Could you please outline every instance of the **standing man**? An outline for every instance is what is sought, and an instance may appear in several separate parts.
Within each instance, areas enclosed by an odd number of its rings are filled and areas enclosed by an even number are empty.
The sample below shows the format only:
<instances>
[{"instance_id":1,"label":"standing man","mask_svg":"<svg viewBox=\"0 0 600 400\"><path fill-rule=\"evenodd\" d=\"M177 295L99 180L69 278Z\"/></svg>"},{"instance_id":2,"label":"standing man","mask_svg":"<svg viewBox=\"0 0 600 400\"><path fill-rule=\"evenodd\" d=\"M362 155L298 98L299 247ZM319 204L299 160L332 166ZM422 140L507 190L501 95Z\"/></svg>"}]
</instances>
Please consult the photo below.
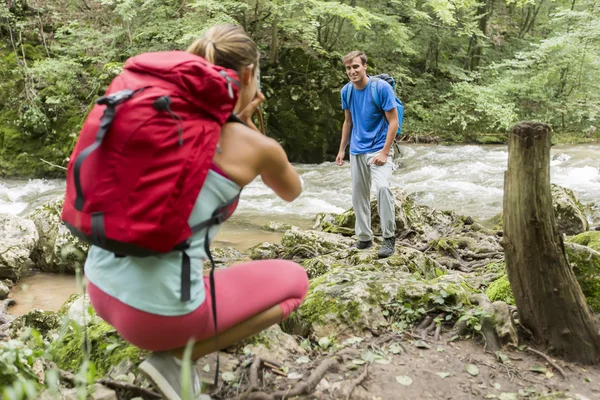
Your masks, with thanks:
<instances>
[{"instance_id":1,"label":"standing man","mask_svg":"<svg viewBox=\"0 0 600 400\"><path fill-rule=\"evenodd\" d=\"M342 90L342 108L345 113L340 146L336 161L339 166L343 165L346 147L350 141L350 159L352 182L352 201L356 217L355 232L359 240L354 246L360 249L370 248L373 244L373 235L371 227L370 194L372 179L375 184L379 215L382 229L383 243L378 253L380 258L390 257L395 251L395 222L394 197L390 189L393 166L393 151L392 146L399 126L394 92L390 84L383 80L371 81L373 79L367 75L367 56L361 51L354 51L342 58L350 81ZM371 84L375 85L381 105L380 109L376 106L371 91Z\"/></svg>"}]
</instances>

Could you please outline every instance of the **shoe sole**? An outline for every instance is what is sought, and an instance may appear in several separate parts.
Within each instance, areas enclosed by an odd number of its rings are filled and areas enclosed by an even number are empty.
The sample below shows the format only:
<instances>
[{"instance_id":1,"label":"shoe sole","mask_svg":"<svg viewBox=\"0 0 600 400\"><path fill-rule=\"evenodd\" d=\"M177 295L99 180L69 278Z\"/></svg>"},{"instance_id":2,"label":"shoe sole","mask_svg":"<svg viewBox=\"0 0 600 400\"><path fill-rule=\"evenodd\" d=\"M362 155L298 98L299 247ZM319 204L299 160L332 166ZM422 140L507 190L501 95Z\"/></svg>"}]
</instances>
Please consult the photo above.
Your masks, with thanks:
<instances>
[{"instance_id":1,"label":"shoe sole","mask_svg":"<svg viewBox=\"0 0 600 400\"><path fill-rule=\"evenodd\" d=\"M138 368L148 376L152 381L156 387L166 399L171 400L182 400L180 396L179 396L168 382L158 370L150 363L145 361L146 362L141 363Z\"/></svg>"}]
</instances>

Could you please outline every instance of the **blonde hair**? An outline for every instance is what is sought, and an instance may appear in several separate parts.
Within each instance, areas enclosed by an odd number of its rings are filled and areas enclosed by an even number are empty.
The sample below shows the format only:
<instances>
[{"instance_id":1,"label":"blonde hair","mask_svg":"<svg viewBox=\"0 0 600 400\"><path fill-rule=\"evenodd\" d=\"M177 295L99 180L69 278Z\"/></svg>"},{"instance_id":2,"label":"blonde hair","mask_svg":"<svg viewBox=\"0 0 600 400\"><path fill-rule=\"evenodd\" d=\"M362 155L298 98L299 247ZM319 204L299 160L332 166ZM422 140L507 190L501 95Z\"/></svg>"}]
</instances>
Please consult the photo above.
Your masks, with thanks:
<instances>
[{"instance_id":1,"label":"blonde hair","mask_svg":"<svg viewBox=\"0 0 600 400\"><path fill-rule=\"evenodd\" d=\"M349 63L355 58L359 56L362 62L362 66L367 64L367 57L365 53L357 50L358 51L353 51L342 57L342 61L345 65Z\"/></svg>"},{"instance_id":2,"label":"blonde hair","mask_svg":"<svg viewBox=\"0 0 600 400\"><path fill-rule=\"evenodd\" d=\"M253 64L255 69L258 67L259 53L255 43L241 27L233 24L221 24L213 26L187 48L187 52L200 56L213 64L228 68L240 73L248 66Z\"/></svg>"}]
</instances>

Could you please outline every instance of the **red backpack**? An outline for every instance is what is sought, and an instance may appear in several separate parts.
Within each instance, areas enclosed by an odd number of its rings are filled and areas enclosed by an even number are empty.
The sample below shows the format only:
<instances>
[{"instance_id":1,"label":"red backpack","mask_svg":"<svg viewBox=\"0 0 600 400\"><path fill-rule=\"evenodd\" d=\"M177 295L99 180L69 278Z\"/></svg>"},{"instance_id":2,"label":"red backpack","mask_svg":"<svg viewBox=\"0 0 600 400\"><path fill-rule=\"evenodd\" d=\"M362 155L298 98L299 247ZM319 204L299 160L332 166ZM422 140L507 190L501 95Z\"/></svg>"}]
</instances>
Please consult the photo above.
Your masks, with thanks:
<instances>
[{"instance_id":1,"label":"red backpack","mask_svg":"<svg viewBox=\"0 0 600 400\"><path fill-rule=\"evenodd\" d=\"M189 259L185 253L192 233L222 221L225 207L215 211L212 218L194 227L188 226L188 219L210 168L218 142L222 125L231 117L237 98L239 83L235 72L212 64L198 56L180 51L141 54L127 60L123 72L113 80L106 94L99 98L84 124L68 165L66 194L61 219L74 235L84 241L120 255L143 257L179 250L184 252L182 288L182 301L189 301L189 280L185 282L185 275L189 275Z\"/></svg>"}]
</instances>

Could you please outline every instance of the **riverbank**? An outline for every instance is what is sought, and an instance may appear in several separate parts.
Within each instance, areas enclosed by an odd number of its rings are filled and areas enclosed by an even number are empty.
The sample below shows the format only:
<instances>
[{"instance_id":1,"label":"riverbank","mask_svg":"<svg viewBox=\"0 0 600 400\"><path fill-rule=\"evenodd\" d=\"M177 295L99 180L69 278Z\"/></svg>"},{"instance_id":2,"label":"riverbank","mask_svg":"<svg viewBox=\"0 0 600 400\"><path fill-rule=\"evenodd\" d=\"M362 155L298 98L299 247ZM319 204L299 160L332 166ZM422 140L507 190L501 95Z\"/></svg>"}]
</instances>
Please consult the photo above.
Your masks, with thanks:
<instances>
[{"instance_id":1,"label":"riverbank","mask_svg":"<svg viewBox=\"0 0 600 400\"><path fill-rule=\"evenodd\" d=\"M246 259L292 259L303 266L311 279L309 293L299 309L281 324L221 353L221 373L218 387L210 386L214 371L214 356L201 359L196 365L214 399L276 399L296 393L323 399L347 398L351 390L353 399L382 400L399 398L471 400L485 398L512 399L590 399L599 393L600 370L555 360L550 362L527 351L527 331L521 327L506 284L500 234L497 229L488 229L471 217L434 209L414 202L395 189L397 234L396 253L388 259L377 259L378 245L364 252L348 247L354 240L346 236L352 227L353 211L319 214L314 221L314 229L301 229L283 224L271 224L263 229L267 235L281 235L281 239L253 247L243 254L233 249L216 249L214 253L221 268ZM95 316L91 307L86 314L94 373L83 362L81 343L83 336L81 310L86 310L80 297L71 297L58 313L35 311L9 322L8 333L22 350L29 345L20 341L24 326L35 327L46 339L42 348L19 367L21 372L36 365L41 374L56 368L47 359L48 353L62 371L61 389L65 394L74 386L76 390L89 391L91 387L79 384L74 374L83 373L115 390L109 399L138 397L147 398L153 389L136 368L145 355L122 340L112 328ZM560 232L578 233L588 229L584 211L568 191L557 187L553 190ZM600 255L590 248L567 245L569 259L600 261ZM53 215L32 213L32 219L48 221L51 227L60 225ZM599 240L589 240L585 233L567 241L596 246ZM64 253L56 248L43 247L52 257L42 258L63 265L55 256ZM595 277L586 274L583 264L576 264L583 274L577 277L587 284ZM40 209L51 211L56 205L51 201ZM586 294L593 301L591 287L582 285ZM72 255L72 244L61 241ZM377 230L377 216L373 211L373 227ZM5 342L0 342L0 352L6 351ZM587 256L577 258L580 251ZM47 386L35 383L42 390Z\"/></svg>"}]
</instances>

